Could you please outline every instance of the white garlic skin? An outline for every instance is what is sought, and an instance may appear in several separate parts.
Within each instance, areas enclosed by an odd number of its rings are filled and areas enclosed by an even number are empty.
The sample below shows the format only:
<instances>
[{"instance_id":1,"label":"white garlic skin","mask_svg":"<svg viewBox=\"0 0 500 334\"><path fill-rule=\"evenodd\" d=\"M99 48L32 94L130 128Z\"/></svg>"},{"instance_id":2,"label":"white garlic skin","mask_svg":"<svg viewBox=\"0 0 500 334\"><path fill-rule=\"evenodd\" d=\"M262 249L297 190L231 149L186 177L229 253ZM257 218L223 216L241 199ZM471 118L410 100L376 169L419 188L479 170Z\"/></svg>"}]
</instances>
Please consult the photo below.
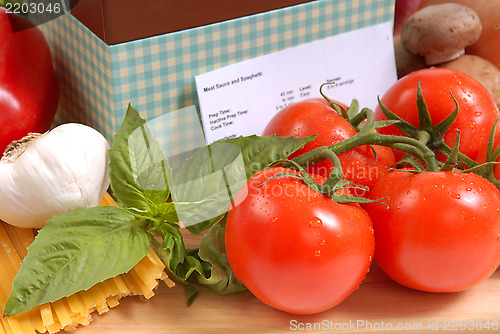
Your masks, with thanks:
<instances>
[{"instance_id":1,"label":"white garlic skin","mask_svg":"<svg viewBox=\"0 0 500 334\"><path fill-rule=\"evenodd\" d=\"M109 154L108 156L109 145L104 136L94 129L86 125L74 123L66 123L55 128L32 141L21 154L10 159L5 155L0 161L0 219L14 226L29 228L42 228L52 217L78 208L98 206L110 183L108 172Z\"/></svg>"}]
</instances>

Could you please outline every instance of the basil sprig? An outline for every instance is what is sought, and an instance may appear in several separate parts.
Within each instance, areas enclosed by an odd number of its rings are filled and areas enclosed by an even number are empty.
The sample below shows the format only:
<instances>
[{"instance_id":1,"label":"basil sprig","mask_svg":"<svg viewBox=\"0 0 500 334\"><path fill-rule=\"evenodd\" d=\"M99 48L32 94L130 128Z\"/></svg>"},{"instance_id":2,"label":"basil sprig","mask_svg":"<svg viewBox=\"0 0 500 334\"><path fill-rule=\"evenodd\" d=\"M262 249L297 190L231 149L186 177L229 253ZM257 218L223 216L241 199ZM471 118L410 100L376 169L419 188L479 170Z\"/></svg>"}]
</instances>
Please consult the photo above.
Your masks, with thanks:
<instances>
[{"instance_id":1,"label":"basil sprig","mask_svg":"<svg viewBox=\"0 0 500 334\"><path fill-rule=\"evenodd\" d=\"M266 167L273 162L285 158L312 140L314 136L299 139L270 136L262 137L256 136L240 137L217 142L199 149L192 158L186 160L175 176L159 143L153 136L145 121L133 107L129 106L121 126L115 136L109 153L111 189L119 207L82 208L54 217L40 231L31 245L19 271L13 282L13 289L4 309L4 316L11 316L48 302L52 302L89 288L107 279L129 271L146 255L151 245L165 264L169 273L185 284L188 304L192 301L200 285L205 285L217 294L225 294L245 290L244 286L236 279L227 261L224 244L225 215L233 204L232 198L250 176ZM186 249L182 233L200 233L208 229L197 249Z\"/></svg>"}]
</instances>

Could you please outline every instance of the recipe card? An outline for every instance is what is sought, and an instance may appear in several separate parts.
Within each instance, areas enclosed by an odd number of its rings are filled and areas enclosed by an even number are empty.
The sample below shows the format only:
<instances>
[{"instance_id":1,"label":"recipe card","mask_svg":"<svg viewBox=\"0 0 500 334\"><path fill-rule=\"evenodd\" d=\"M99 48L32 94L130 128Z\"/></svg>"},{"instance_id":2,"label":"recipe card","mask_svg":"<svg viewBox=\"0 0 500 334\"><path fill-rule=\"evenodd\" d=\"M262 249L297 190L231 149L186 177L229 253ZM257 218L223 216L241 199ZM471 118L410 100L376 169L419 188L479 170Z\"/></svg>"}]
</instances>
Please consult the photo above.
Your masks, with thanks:
<instances>
[{"instance_id":1,"label":"recipe card","mask_svg":"<svg viewBox=\"0 0 500 334\"><path fill-rule=\"evenodd\" d=\"M323 93L331 99L350 105L353 97L359 101L360 107L376 108L377 97L382 95L397 79L394 51L392 22L388 22L352 31L262 56L224 67L195 77L201 115L207 145L218 140L261 133L274 114L288 105L306 99L321 96L320 87L324 82Z\"/></svg>"}]
</instances>

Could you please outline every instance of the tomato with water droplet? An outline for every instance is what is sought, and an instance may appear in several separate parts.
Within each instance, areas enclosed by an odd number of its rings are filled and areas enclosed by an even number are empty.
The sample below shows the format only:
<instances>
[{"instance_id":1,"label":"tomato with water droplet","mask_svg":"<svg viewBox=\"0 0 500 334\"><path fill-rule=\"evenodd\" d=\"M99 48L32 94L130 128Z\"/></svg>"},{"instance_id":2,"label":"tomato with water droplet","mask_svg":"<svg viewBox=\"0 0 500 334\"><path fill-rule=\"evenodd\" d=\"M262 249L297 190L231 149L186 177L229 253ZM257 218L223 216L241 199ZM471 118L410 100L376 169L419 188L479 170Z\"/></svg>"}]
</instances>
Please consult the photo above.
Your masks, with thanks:
<instances>
[{"instance_id":1,"label":"tomato with water droplet","mask_svg":"<svg viewBox=\"0 0 500 334\"><path fill-rule=\"evenodd\" d=\"M414 125L419 127L419 119L417 107L417 93L418 83L421 83L422 95L434 125L438 124L453 112L456 106L451 94L457 100L459 107L458 116L451 126L444 134L444 141L449 147L453 147L459 129L460 133L460 151L472 159L476 159L480 149L487 144L489 135L496 120L500 118L500 112L491 94L477 81L471 77L461 72L443 68L427 68L409 74L401 78L387 90L381 98L382 104L399 117ZM403 135L394 125L378 129L379 133ZM379 105L375 110L375 120L381 120L386 119ZM394 151L398 159L403 155L400 151Z\"/></svg>"},{"instance_id":2,"label":"tomato with water droplet","mask_svg":"<svg viewBox=\"0 0 500 334\"><path fill-rule=\"evenodd\" d=\"M315 139L290 156L291 159L320 147L333 145L355 135L357 131L347 120L331 107L326 105L327 101L322 98L313 98L289 105L274 115L265 128L262 135L274 135L285 137L293 136L299 138L316 135ZM395 162L394 154L390 148L376 145L363 145L338 155L341 162L344 178L362 187L371 187ZM333 162L327 159L306 168L307 172L327 177L334 168ZM354 195L359 196L365 196L367 191L360 189L353 189ZM349 109L346 105L337 102L346 109Z\"/></svg>"},{"instance_id":3,"label":"tomato with water droplet","mask_svg":"<svg viewBox=\"0 0 500 334\"><path fill-rule=\"evenodd\" d=\"M481 176L471 173L445 172L429 172L417 174L407 171L393 171L381 179L370 192L369 197L373 199L380 199L389 206L387 208L375 202L363 206L372 219L376 242L375 259L382 269L397 282L407 287L432 292L454 292L466 290L482 282L492 275L500 263L500 192L494 185Z\"/></svg>"},{"instance_id":4,"label":"tomato with water droplet","mask_svg":"<svg viewBox=\"0 0 500 334\"><path fill-rule=\"evenodd\" d=\"M225 231L225 244L228 261L236 277L259 299L272 307L295 314L311 314L324 311L340 303L356 290L368 272L373 257L374 247L374 236L370 218L359 204L339 204L306 186L302 180L288 176L275 176L284 173L299 173L285 168L272 168L253 175L234 198L236 206L228 212ZM316 180L321 183L326 179L315 176Z\"/></svg>"}]
</instances>

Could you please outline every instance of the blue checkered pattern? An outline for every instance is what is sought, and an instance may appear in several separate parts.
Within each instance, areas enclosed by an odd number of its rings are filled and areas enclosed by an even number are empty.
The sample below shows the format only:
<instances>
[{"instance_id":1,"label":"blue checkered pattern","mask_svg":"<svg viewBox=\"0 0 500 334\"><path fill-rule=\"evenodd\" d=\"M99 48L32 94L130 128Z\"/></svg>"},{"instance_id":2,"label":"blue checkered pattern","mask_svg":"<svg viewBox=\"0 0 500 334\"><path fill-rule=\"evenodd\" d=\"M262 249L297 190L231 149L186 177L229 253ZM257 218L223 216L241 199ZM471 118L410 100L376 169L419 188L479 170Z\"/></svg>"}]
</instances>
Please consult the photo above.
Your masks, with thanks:
<instances>
[{"instance_id":1,"label":"blue checkered pattern","mask_svg":"<svg viewBox=\"0 0 500 334\"><path fill-rule=\"evenodd\" d=\"M110 140L120 125L129 102L148 119L156 118L182 108L198 104L194 77L199 74L241 61L352 30L392 20L394 12L394 0L319 0L295 6L192 29L115 45L108 46L73 17L68 14L40 26L52 46L57 70L61 84L61 102L58 117L59 122L77 121L94 126ZM178 112L168 119L171 124L184 124L177 127L165 125L162 130L156 131L155 136L165 135L177 144L181 153L199 144L200 134L198 130L190 132L186 129L199 129L200 120L191 112Z\"/></svg>"},{"instance_id":2,"label":"blue checkered pattern","mask_svg":"<svg viewBox=\"0 0 500 334\"><path fill-rule=\"evenodd\" d=\"M110 70L111 58L109 47L101 40L91 33L85 26L68 14L66 14L56 19L40 26L50 44L54 60L54 64L59 81L60 91L60 101L59 108L56 118L56 122L78 122L90 125L102 132L109 140L119 123L114 114L114 100L112 82L112 74Z\"/></svg>"}]
</instances>

